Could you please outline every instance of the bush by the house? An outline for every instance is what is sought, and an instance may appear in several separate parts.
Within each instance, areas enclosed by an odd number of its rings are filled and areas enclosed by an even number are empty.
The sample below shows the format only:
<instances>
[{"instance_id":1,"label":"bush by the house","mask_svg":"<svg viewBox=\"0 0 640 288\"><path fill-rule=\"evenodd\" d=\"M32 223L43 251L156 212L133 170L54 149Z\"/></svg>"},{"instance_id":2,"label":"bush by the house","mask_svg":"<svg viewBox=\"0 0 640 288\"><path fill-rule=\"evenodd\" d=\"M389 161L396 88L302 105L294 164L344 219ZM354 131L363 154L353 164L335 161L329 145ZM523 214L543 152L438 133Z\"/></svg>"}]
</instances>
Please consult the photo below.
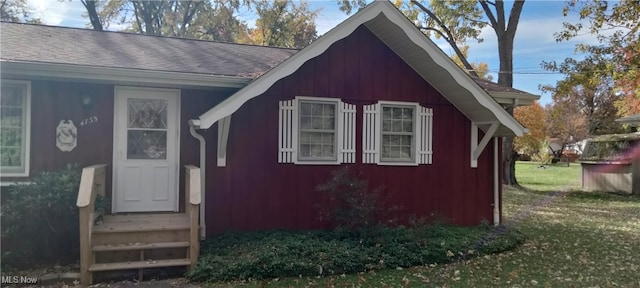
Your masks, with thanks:
<instances>
[{"instance_id":1,"label":"bush by the house","mask_svg":"<svg viewBox=\"0 0 640 288\"><path fill-rule=\"evenodd\" d=\"M78 210L76 202L82 170L75 165L71 165L67 168L57 171L41 173L32 178L30 184L18 184L7 187L7 191L3 191L3 203L1 208L2 218L1 216L2 265L5 267L22 268L35 262L44 263L71 261L77 261L79 253Z\"/></svg>"},{"instance_id":2,"label":"bush by the house","mask_svg":"<svg viewBox=\"0 0 640 288\"><path fill-rule=\"evenodd\" d=\"M387 206L381 187L370 189L367 181L358 177L347 165L334 171L331 178L327 182L317 186L316 190L324 194L325 200L317 204L318 211L320 220L329 222L335 227L348 230L352 232L361 232L375 227L393 225L399 220L393 215L402 208L395 206Z\"/></svg>"},{"instance_id":3,"label":"bush by the house","mask_svg":"<svg viewBox=\"0 0 640 288\"><path fill-rule=\"evenodd\" d=\"M203 244L197 267L187 275L192 281L215 281L327 275L406 267L436 263L445 263L456 259L489 253L494 253L512 249L524 240L524 236L516 230L495 230L490 226L464 227L441 225L431 225L422 227L372 228L366 233L352 233L348 230L295 232L287 231L228 233L206 240ZM491 241L485 241L490 235Z\"/></svg>"}]
</instances>

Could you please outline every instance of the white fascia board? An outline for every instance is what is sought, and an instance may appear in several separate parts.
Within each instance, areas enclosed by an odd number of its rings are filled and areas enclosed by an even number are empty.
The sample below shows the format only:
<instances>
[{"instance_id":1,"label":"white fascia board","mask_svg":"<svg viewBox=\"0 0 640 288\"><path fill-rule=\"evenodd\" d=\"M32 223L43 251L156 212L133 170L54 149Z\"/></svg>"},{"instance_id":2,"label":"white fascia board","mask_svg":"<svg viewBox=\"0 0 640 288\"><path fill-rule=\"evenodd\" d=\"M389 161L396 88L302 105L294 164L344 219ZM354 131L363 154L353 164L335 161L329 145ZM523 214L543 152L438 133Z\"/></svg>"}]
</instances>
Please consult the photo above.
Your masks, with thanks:
<instances>
[{"instance_id":1,"label":"white fascia board","mask_svg":"<svg viewBox=\"0 0 640 288\"><path fill-rule=\"evenodd\" d=\"M171 86L221 87L228 88L243 88L251 79L239 77L176 72L145 70L105 67L72 65L68 64L46 63L0 60L0 66L4 75L17 76L67 79L78 79L102 81L117 83L135 83Z\"/></svg>"}]
</instances>

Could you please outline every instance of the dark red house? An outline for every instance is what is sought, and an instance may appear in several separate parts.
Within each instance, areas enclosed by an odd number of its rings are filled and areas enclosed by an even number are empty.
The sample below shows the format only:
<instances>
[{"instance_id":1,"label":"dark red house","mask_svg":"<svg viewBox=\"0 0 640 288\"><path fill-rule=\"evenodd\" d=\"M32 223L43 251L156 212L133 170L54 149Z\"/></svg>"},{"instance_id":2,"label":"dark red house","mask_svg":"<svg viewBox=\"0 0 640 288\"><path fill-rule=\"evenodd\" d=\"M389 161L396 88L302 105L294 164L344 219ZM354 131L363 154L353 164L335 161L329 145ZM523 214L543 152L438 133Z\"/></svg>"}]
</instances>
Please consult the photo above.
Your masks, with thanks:
<instances>
[{"instance_id":1,"label":"dark red house","mask_svg":"<svg viewBox=\"0 0 640 288\"><path fill-rule=\"evenodd\" d=\"M461 225L474 225L486 220L496 224L500 222L501 137L527 132L501 105L530 104L537 96L469 77L390 3L383 1L369 5L300 51L296 50L24 24L2 23L1 75L2 79L2 184L24 181L39 171L57 169L73 162L85 166L101 163L108 164L106 191L114 213L184 211L183 165L199 165L203 181L200 227L202 237L230 230L254 230L279 228L308 229L323 227L313 206L323 199L313 188L329 179L331 172L346 164L361 172L373 187L383 186L390 205L402 206L405 215L426 216L437 214Z\"/></svg>"}]
</instances>

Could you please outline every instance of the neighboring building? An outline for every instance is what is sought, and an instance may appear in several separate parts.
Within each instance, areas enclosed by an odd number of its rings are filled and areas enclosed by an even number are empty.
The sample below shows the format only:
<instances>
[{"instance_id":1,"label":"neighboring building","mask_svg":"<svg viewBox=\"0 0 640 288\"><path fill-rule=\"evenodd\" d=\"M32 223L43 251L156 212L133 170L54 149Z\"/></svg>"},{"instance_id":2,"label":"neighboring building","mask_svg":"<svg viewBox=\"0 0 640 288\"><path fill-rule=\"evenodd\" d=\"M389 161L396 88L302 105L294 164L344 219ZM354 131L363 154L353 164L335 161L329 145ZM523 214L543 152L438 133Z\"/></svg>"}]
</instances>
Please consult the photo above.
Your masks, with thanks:
<instances>
[{"instance_id":1,"label":"neighboring building","mask_svg":"<svg viewBox=\"0 0 640 288\"><path fill-rule=\"evenodd\" d=\"M620 192L636 194L640 194L640 133L632 133L630 134L625 134L603 135L588 139L584 152L579 160L580 160L582 168L582 186L583 190L597 191Z\"/></svg>"}]
</instances>

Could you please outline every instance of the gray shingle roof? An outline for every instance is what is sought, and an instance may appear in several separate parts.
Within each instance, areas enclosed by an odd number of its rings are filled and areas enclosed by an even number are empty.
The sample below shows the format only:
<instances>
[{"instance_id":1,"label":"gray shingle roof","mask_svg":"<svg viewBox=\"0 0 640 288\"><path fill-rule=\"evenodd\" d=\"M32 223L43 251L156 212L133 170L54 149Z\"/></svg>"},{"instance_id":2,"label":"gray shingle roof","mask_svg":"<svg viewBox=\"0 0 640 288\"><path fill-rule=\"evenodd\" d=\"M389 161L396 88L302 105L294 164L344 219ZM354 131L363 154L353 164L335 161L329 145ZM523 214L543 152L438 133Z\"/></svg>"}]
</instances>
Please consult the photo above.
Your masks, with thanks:
<instances>
[{"instance_id":1,"label":"gray shingle roof","mask_svg":"<svg viewBox=\"0 0 640 288\"><path fill-rule=\"evenodd\" d=\"M0 58L5 61L18 61L132 69L188 73L255 78L277 65L299 50L247 45L153 36L118 32L106 32L82 29L2 22L0 26Z\"/></svg>"},{"instance_id":2,"label":"gray shingle roof","mask_svg":"<svg viewBox=\"0 0 640 288\"><path fill-rule=\"evenodd\" d=\"M531 95L530 93L520 90L512 88L507 86L501 85L491 81L472 76L470 76L478 85L486 91L491 92L499 92L510 93L527 95Z\"/></svg>"}]
</instances>

